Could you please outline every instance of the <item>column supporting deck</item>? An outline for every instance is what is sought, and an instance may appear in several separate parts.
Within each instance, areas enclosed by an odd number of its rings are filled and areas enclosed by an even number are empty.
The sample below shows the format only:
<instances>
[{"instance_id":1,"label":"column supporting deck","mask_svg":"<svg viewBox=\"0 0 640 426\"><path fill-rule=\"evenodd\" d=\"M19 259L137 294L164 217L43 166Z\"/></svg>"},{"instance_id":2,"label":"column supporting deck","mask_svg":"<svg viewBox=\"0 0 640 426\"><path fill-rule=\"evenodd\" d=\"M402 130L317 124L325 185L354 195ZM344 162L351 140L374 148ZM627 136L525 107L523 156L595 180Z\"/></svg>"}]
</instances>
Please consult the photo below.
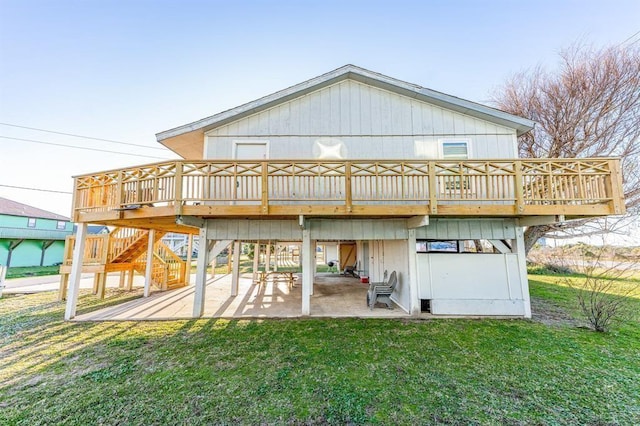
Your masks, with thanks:
<instances>
[{"instance_id":1,"label":"column supporting deck","mask_svg":"<svg viewBox=\"0 0 640 426\"><path fill-rule=\"evenodd\" d=\"M69 320L75 317L76 315L77 302L79 290L82 271L85 244L88 226L87 223L80 223L77 228L72 263L67 301L64 319Z\"/></svg>"}]
</instances>

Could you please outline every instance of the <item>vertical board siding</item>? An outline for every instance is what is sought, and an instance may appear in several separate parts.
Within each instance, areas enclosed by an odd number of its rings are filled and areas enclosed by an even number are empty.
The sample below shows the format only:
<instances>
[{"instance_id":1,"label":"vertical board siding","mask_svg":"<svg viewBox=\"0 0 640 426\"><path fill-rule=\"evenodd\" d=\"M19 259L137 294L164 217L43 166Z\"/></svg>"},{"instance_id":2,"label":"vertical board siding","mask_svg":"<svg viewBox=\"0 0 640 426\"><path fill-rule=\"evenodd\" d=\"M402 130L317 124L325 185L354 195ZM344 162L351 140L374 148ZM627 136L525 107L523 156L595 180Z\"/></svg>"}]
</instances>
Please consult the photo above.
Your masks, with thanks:
<instances>
[{"instance_id":1,"label":"vertical board siding","mask_svg":"<svg viewBox=\"0 0 640 426\"><path fill-rule=\"evenodd\" d=\"M269 159L314 158L313 147L317 139L329 137L342 143L346 149L347 158L360 159L385 157L410 159L431 158L437 153L437 149L417 151L415 147L416 140L436 146L440 138L459 136L471 139L471 153L474 158L516 158L518 154L514 150L516 138L515 130L485 121L401 95L350 80L340 82L207 132L207 158L231 159L231 146L234 140L268 139L271 143Z\"/></svg>"},{"instance_id":2,"label":"vertical board siding","mask_svg":"<svg viewBox=\"0 0 640 426\"><path fill-rule=\"evenodd\" d=\"M515 239L516 227L515 220L511 219L454 219L430 218L429 226L417 228L416 233L416 238L422 239Z\"/></svg>"}]
</instances>

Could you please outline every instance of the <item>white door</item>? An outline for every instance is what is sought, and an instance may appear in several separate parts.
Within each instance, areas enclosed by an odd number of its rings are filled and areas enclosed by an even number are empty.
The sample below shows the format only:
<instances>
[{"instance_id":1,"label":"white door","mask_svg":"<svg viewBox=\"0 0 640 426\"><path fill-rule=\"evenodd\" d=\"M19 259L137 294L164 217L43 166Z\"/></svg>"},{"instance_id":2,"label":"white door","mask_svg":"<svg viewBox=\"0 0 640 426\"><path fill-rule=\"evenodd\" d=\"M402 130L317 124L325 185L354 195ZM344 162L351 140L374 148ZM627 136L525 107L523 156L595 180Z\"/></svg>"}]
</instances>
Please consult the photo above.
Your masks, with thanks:
<instances>
[{"instance_id":1,"label":"white door","mask_svg":"<svg viewBox=\"0 0 640 426\"><path fill-rule=\"evenodd\" d=\"M235 147L234 158L238 160L262 160L267 158L267 142L251 143L246 143L236 142Z\"/></svg>"},{"instance_id":2,"label":"white door","mask_svg":"<svg viewBox=\"0 0 640 426\"><path fill-rule=\"evenodd\" d=\"M262 195L262 182L261 169L255 167L256 163L250 162L246 164L241 163L237 165L237 178L233 204L260 204ZM234 158L237 160L265 160L268 156L268 144L265 142L234 142Z\"/></svg>"}]
</instances>

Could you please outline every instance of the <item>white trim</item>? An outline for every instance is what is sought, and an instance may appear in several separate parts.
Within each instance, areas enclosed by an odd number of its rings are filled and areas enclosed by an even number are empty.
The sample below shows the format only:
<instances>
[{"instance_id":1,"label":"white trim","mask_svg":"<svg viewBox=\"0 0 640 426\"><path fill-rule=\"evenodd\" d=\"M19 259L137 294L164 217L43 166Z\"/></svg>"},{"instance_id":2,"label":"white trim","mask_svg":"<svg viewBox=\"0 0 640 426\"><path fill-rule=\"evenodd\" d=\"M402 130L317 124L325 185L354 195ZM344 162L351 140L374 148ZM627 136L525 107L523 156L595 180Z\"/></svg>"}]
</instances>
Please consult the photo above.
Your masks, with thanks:
<instances>
[{"instance_id":1,"label":"white trim","mask_svg":"<svg viewBox=\"0 0 640 426\"><path fill-rule=\"evenodd\" d=\"M269 159L270 148L270 144L269 140L233 140L232 151L232 159L237 159L237 145L265 145L265 159Z\"/></svg>"}]
</instances>

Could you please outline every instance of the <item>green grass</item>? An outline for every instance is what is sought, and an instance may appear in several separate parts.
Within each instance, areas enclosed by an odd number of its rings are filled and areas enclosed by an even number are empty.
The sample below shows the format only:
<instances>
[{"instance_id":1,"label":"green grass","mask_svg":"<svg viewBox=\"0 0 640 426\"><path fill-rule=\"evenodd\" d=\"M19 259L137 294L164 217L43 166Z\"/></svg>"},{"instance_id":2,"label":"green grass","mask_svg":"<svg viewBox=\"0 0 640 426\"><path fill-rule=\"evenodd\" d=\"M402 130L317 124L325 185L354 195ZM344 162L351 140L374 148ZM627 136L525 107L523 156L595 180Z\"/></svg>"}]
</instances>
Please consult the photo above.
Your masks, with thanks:
<instances>
[{"instance_id":1,"label":"green grass","mask_svg":"<svg viewBox=\"0 0 640 426\"><path fill-rule=\"evenodd\" d=\"M554 284L558 277L537 275L530 282L534 303L550 321L441 319L437 320L314 319L300 320L233 320L206 319L190 321L63 323L63 306L52 293L4 297L0 302L0 424L316 424L640 424L640 330L637 317L617 324L612 333L595 333L579 326L572 289ZM79 301L81 313L133 297L113 289L103 302L84 292ZM633 300L636 312L640 311L640 300Z\"/></svg>"},{"instance_id":2,"label":"green grass","mask_svg":"<svg viewBox=\"0 0 640 426\"><path fill-rule=\"evenodd\" d=\"M59 273L59 266L34 266L32 267L11 267L7 269L6 278L8 279L25 277L32 276L36 276L55 275Z\"/></svg>"}]
</instances>

